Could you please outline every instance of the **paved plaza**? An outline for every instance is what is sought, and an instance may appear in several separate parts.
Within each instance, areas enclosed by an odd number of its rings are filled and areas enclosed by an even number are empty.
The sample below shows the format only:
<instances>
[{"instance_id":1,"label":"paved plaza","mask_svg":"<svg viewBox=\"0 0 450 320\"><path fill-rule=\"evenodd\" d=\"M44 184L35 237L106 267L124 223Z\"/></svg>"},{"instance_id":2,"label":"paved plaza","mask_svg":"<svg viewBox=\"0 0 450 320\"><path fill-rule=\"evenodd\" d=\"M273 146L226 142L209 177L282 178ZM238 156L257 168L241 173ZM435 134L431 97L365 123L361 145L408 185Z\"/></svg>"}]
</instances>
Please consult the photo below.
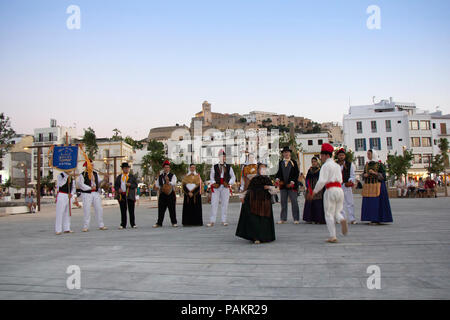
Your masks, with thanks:
<instances>
[{"instance_id":1,"label":"paved plaza","mask_svg":"<svg viewBox=\"0 0 450 320\"><path fill-rule=\"evenodd\" d=\"M348 237L340 236L337 244L324 243L328 233L325 225L293 225L290 211L289 224L276 226L276 242L256 245L234 236L239 214L239 203L231 203L229 209L229 227L170 227L167 213L164 227L157 229L150 228L156 222L157 210L148 202L141 202L136 212L138 229L118 230L120 215L118 206L105 208L105 223L111 230L99 232L95 227L95 218L91 218L91 230L87 233L81 233L82 209L73 210L72 227L75 234L54 235L54 206L47 206L38 214L26 214L0 217L0 299L450 299L450 198L434 199L391 199L394 221L393 225L371 226L362 223L351 225ZM78 265L81 270L81 289L69 290L66 285L68 265ZM367 289L367 267L377 265L381 271L381 289ZM360 217L361 197L355 197L356 217ZM204 207L204 222L209 217L210 205ZM280 207L278 203L274 207L275 219L279 218ZM177 206L177 217L181 224L181 206Z\"/></svg>"}]
</instances>

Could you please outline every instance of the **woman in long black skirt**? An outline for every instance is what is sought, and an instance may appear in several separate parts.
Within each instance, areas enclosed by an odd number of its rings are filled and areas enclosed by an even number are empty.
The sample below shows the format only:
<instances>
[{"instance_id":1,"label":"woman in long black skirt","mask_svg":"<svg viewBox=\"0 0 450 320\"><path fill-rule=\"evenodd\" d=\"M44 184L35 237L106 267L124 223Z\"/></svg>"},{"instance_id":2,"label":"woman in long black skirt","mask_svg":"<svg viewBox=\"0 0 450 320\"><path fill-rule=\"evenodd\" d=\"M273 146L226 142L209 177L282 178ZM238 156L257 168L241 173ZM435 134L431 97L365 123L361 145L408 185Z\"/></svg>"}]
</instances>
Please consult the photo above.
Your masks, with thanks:
<instances>
[{"instance_id":1,"label":"woman in long black skirt","mask_svg":"<svg viewBox=\"0 0 450 320\"><path fill-rule=\"evenodd\" d=\"M190 164L189 173L183 178L182 182L182 186L184 194L184 198L182 214L182 222L183 226L203 226L202 213L202 201L201 197L202 189L202 181L200 175L196 172L196 168L194 164Z\"/></svg>"},{"instance_id":2,"label":"woman in long black skirt","mask_svg":"<svg viewBox=\"0 0 450 320\"><path fill-rule=\"evenodd\" d=\"M324 224L326 223L325 218L324 208L323 201L323 190L315 195L313 199L311 200L305 200L303 216L303 220L307 223ZM319 178L320 172L320 166L317 158L313 157L311 161L312 165L307 174L305 181L306 188L305 193L307 194L310 193L311 195ZM306 194L304 198L306 199Z\"/></svg>"},{"instance_id":3,"label":"woman in long black skirt","mask_svg":"<svg viewBox=\"0 0 450 320\"><path fill-rule=\"evenodd\" d=\"M267 175L267 166L264 164L259 164L257 169L258 175L251 179L241 208L240 216L236 232L236 236L249 240L257 244L264 242L270 242L275 240L275 233L274 222L271 198L271 192L274 192L274 188L271 180Z\"/></svg>"}]
</instances>

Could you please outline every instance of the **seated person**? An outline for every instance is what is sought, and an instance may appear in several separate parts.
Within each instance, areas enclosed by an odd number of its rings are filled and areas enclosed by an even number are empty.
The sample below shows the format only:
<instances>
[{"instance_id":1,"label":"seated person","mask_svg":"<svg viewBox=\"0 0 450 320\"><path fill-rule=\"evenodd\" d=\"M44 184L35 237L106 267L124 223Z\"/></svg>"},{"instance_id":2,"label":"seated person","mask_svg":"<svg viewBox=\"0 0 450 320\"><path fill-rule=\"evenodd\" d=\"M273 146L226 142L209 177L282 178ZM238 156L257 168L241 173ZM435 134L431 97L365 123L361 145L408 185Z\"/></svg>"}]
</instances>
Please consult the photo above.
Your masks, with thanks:
<instances>
[{"instance_id":1,"label":"seated person","mask_svg":"<svg viewBox=\"0 0 450 320\"><path fill-rule=\"evenodd\" d=\"M31 213L35 213L36 211L36 203L34 201L34 194L32 191L26 195L25 200L27 206Z\"/></svg>"},{"instance_id":2,"label":"seated person","mask_svg":"<svg viewBox=\"0 0 450 320\"><path fill-rule=\"evenodd\" d=\"M425 184L422 178L419 178L418 187L418 194L420 198L423 198L425 195Z\"/></svg>"},{"instance_id":3,"label":"seated person","mask_svg":"<svg viewBox=\"0 0 450 320\"><path fill-rule=\"evenodd\" d=\"M410 178L408 183L407 185L408 193L409 197L413 196L414 198L416 194L416 183L413 178Z\"/></svg>"},{"instance_id":4,"label":"seated person","mask_svg":"<svg viewBox=\"0 0 450 320\"><path fill-rule=\"evenodd\" d=\"M405 197L407 194L408 189L401 179L400 179L396 181L394 186L397 190L399 199L401 197Z\"/></svg>"},{"instance_id":5,"label":"seated person","mask_svg":"<svg viewBox=\"0 0 450 320\"><path fill-rule=\"evenodd\" d=\"M434 195L434 197L437 197L436 190L436 182L429 177L431 176L428 176L425 183L425 187L426 193L428 197L431 197L431 195Z\"/></svg>"}]
</instances>

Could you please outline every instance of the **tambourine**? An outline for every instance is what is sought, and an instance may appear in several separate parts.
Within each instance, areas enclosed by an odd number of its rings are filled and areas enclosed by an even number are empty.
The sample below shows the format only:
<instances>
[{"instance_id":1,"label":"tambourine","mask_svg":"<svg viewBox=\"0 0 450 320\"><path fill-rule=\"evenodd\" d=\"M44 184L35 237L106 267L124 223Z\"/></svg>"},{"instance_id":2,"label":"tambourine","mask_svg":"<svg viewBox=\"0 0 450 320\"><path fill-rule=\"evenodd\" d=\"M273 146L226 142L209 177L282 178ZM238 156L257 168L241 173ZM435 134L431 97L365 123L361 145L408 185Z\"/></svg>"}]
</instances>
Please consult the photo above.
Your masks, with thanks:
<instances>
[{"instance_id":1,"label":"tambourine","mask_svg":"<svg viewBox=\"0 0 450 320\"><path fill-rule=\"evenodd\" d=\"M162 192L167 195L170 195L173 190L172 186L169 184L164 184L161 189Z\"/></svg>"}]
</instances>

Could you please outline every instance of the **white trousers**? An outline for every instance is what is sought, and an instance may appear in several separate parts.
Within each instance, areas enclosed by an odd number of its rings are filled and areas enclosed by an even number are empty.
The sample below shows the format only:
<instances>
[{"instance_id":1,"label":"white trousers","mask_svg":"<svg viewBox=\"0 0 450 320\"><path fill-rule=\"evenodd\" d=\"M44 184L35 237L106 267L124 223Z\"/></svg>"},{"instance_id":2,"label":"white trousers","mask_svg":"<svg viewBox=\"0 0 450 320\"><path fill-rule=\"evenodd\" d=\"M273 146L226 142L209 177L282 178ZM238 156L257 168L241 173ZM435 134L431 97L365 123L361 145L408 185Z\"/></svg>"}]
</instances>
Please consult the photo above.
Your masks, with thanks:
<instances>
[{"instance_id":1,"label":"white trousers","mask_svg":"<svg viewBox=\"0 0 450 320\"><path fill-rule=\"evenodd\" d=\"M407 194L407 189L405 189L397 188L398 196L398 197L402 196L406 196Z\"/></svg>"},{"instance_id":2,"label":"white trousers","mask_svg":"<svg viewBox=\"0 0 450 320\"><path fill-rule=\"evenodd\" d=\"M219 200L221 204L222 216L222 222L227 222L227 213L230 194L229 188L225 188L222 184L217 190L215 187L214 191L211 196L211 215L210 220L211 224L216 222L216 218L219 205Z\"/></svg>"},{"instance_id":3,"label":"white trousers","mask_svg":"<svg viewBox=\"0 0 450 320\"><path fill-rule=\"evenodd\" d=\"M69 201L68 194L62 193L58 193L57 197L56 208L56 213L55 232L69 231L70 229L69 203ZM72 196L71 201L72 204L74 200Z\"/></svg>"},{"instance_id":4,"label":"white trousers","mask_svg":"<svg viewBox=\"0 0 450 320\"><path fill-rule=\"evenodd\" d=\"M341 213L347 220L351 222L356 220L354 213L354 206L353 191L351 187L345 187L343 184L342 189L344 193L344 204Z\"/></svg>"},{"instance_id":5,"label":"white trousers","mask_svg":"<svg viewBox=\"0 0 450 320\"><path fill-rule=\"evenodd\" d=\"M341 214L343 207L344 197L344 193L342 188L336 187L331 187L325 191L323 198L324 204L325 218L330 237L331 238L336 238L336 222L340 223L340 222L346 218Z\"/></svg>"},{"instance_id":6,"label":"white trousers","mask_svg":"<svg viewBox=\"0 0 450 320\"><path fill-rule=\"evenodd\" d=\"M83 228L84 228L88 229L90 225L91 211L91 206L93 205L96 214L98 226L100 228L104 227L103 218L103 212L100 194L97 192L94 192L90 193L82 193L82 197L84 216L84 221Z\"/></svg>"}]
</instances>

